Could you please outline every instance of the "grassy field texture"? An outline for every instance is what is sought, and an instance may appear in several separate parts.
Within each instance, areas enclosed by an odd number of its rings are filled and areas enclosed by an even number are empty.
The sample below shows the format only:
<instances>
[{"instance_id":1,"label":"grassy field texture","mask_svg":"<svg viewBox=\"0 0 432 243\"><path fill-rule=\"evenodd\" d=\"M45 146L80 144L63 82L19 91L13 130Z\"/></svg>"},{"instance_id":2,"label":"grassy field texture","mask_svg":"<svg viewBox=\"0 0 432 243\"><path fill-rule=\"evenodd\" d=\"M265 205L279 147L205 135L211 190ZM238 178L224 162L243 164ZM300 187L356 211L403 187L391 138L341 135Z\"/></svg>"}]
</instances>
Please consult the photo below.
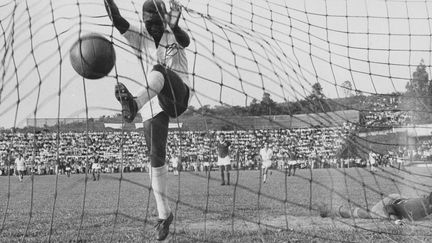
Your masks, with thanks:
<instances>
[{"instance_id":1,"label":"grassy field texture","mask_svg":"<svg viewBox=\"0 0 432 243\"><path fill-rule=\"evenodd\" d=\"M260 173L256 171L231 171L231 186L220 186L220 177L218 172L212 171L209 178L204 172L182 172L179 176L169 175L168 183L169 187L170 205L175 215L168 242L272 242L305 241L332 242L339 241L368 242L372 241L423 242L432 241L432 230L431 216L420 221L399 226L387 221L332 218L321 218L316 210L317 203L323 202L335 208L344 205L371 207L382 197L390 193L400 193L410 197L423 196L432 191L432 171L427 168L411 168L406 171L400 171L390 168L383 168L374 174L363 168L339 169L298 170L295 176L287 176L286 172L273 170L266 184L260 183ZM34 176L33 182L30 176L25 177L24 182L19 182L17 177L0 176L0 242L152 242L157 215L153 195L149 188L149 176L145 173L126 173L122 174L102 174L100 182L91 180L91 175L72 175L69 179L66 175L52 176Z\"/></svg>"}]
</instances>

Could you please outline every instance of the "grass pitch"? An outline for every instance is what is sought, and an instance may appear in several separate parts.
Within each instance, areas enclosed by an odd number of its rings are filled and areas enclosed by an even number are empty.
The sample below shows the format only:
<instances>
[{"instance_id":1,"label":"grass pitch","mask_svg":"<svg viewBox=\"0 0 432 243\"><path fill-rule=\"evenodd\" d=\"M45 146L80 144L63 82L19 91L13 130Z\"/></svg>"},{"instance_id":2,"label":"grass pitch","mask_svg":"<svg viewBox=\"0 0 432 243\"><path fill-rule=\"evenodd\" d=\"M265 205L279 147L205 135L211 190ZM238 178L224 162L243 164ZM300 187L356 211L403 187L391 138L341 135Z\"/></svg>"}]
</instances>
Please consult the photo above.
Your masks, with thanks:
<instances>
[{"instance_id":1,"label":"grass pitch","mask_svg":"<svg viewBox=\"0 0 432 243\"><path fill-rule=\"evenodd\" d=\"M168 241L173 242L263 242L314 241L322 242L347 241L359 242L372 241L424 242L432 241L432 228L431 217L412 223L408 222L401 226L386 221L331 218L321 218L316 210L317 202L323 202L335 208L344 205L371 207L383 196L390 193L400 193L412 197L425 195L432 191L432 172L426 168L413 168L406 171L400 171L390 168L381 169L375 174L359 167L350 169L332 169L298 170L295 176L287 176L286 172L273 170L266 185L260 182L260 173L256 171L231 171L231 186L221 186L219 172L212 171L209 178L204 172L182 172L179 177L170 174L168 179L170 200L170 205L175 215ZM34 176L33 181L28 175L22 183L15 177L0 177L0 242L152 242L157 214L152 193L149 187L149 177L147 173L125 173L123 174L102 174L100 181L93 181L91 175L78 174L70 176Z\"/></svg>"}]
</instances>

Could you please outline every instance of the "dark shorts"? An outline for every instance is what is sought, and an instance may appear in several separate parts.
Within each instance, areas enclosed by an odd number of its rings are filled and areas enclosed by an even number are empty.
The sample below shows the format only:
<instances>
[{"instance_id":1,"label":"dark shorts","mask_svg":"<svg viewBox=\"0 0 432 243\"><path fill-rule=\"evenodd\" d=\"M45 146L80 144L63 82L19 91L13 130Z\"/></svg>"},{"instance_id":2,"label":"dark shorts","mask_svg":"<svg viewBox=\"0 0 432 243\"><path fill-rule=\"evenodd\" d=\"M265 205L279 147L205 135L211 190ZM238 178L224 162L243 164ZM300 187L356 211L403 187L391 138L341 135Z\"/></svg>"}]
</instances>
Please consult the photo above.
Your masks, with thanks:
<instances>
[{"instance_id":1,"label":"dark shorts","mask_svg":"<svg viewBox=\"0 0 432 243\"><path fill-rule=\"evenodd\" d=\"M188 108L189 95L189 88L176 73L169 69L166 69L163 65L158 64L153 67L153 70L162 73L164 77L165 82L163 87L161 91L158 95L159 104L161 107L170 117L175 118L179 116Z\"/></svg>"}]
</instances>

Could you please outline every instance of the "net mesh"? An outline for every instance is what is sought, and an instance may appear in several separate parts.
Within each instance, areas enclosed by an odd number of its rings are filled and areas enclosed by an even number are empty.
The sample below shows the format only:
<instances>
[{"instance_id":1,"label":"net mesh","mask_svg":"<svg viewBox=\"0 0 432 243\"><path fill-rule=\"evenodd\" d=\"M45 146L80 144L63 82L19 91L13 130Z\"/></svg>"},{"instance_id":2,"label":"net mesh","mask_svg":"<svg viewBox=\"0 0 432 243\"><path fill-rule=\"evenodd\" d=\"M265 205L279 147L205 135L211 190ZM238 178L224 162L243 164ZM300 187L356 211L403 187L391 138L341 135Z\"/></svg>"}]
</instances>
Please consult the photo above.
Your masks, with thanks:
<instances>
[{"instance_id":1,"label":"net mesh","mask_svg":"<svg viewBox=\"0 0 432 243\"><path fill-rule=\"evenodd\" d=\"M168 152L181 151L183 172L169 178L169 200L175 216L171 231L174 241L229 241L235 239L247 241L309 240L313 239L335 241L410 240L429 241L431 224L427 220L408 222L401 226L384 219L367 220L318 215L342 208L372 210L376 203L390 194L398 193L410 198L421 198L431 192L431 172L427 162L430 157L430 128L428 124L431 104L428 74L431 68L432 32L429 12L432 5L427 1L294 1L237 1L183 0L180 24L192 39L186 51L189 63L189 76L195 96L187 111L189 119L173 119L168 141ZM148 176L141 173L125 173L131 171L145 172L146 154L145 140L139 121L132 125L122 123L119 106L113 95L113 86L122 81L132 91L144 89L146 77L151 64L146 58L150 53L142 53L142 60L111 24L102 1L85 0L67 1L14 1L0 3L0 51L1 61L0 109L2 166L0 210L1 214L0 238L21 241L135 241L152 239L151 231L157 215ZM69 48L86 33L99 33L113 43L117 57L115 66L108 76L95 80L84 79L73 70L69 58ZM231 187L220 187L220 173L210 167L216 161L215 142L221 129L232 144ZM274 168L265 185L256 156L263 141L269 141L275 151ZM141 11L142 1L117 1L120 12L131 24L143 27ZM26 153L30 175L20 184L14 176L14 166L8 166L18 152ZM98 184L90 182L92 176L87 169L95 152L106 159L106 172ZM38 176L39 171L56 171L69 158L78 164L72 171L81 172L68 177L60 173L49 176ZM407 163L426 167L404 167ZM375 159L378 166L369 166Z\"/></svg>"}]
</instances>

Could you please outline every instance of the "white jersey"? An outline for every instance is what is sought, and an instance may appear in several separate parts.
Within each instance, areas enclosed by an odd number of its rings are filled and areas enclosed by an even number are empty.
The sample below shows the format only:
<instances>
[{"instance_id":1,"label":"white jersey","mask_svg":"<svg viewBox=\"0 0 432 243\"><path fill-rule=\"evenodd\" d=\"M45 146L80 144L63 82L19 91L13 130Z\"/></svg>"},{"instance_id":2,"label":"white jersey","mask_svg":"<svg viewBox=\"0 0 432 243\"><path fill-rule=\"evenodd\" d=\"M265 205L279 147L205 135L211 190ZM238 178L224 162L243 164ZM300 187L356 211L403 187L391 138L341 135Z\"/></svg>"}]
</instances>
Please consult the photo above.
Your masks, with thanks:
<instances>
[{"instance_id":1,"label":"white jersey","mask_svg":"<svg viewBox=\"0 0 432 243\"><path fill-rule=\"evenodd\" d=\"M268 148L268 149L263 148L260 150L260 154L263 161L270 160L271 160L272 156L273 156L273 152L272 149Z\"/></svg>"},{"instance_id":2,"label":"white jersey","mask_svg":"<svg viewBox=\"0 0 432 243\"><path fill-rule=\"evenodd\" d=\"M229 165L231 164L231 160L229 155L228 155L224 157L223 158L218 156L218 158L217 165L220 166L224 166Z\"/></svg>"},{"instance_id":3,"label":"white jersey","mask_svg":"<svg viewBox=\"0 0 432 243\"><path fill-rule=\"evenodd\" d=\"M177 168L179 163L179 158L176 156L175 156L171 158L172 167L175 168Z\"/></svg>"},{"instance_id":4,"label":"white jersey","mask_svg":"<svg viewBox=\"0 0 432 243\"><path fill-rule=\"evenodd\" d=\"M100 170L101 168L100 164L98 163L93 163L92 165L92 169L95 170Z\"/></svg>"},{"instance_id":5,"label":"white jersey","mask_svg":"<svg viewBox=\"0 0 432 243\"><path fill-rule=\"evenodd\" d=\"M134 50L147 64L145 72L149 74L155 64L161 64L175 72L190 89L189 98L189 103L193 96L192 89L189 82L188 69L188 64L185 49L178 44L173 33L167 28L164 33L157 48L153 39L149 34L146 29L142 27L131 26L123 35L128 41ZM141 109L141 113L143 117L143 120L150 118L162 111L156 96ZM145 86L145 80L143 80L143 85Z\"/></svg>"},{"instance_id":6,"label":"white jersey","mask_svg":"<svg viewBox=\"0 0 432 243\"><path fill-rule=\"evenodd\" d=\"M370 152L372 153L369 153L369 160L371 165L374 165L376 162L376 160L374 156L374 153Z\"/></svg>"},{"instance_id":7,"label":"white jersey","mask_svg":"<svg viewBox=\"0 0 432 243\"><path fill-rule=\"evenodd\" d=\"M270 167L271 165L271 161L273 154L273 153L272 149L268 148L269 149L263 148L260 151L260 155L263 161L263 167Z\"/></svg>"},{"instance_id":8,"label":"white jersey","mask_svg":"<svg viewBox=\"0 0 432 243\"><path fill-rule=\"evenodd\" d=\"M16 158L15 161L16 166L18 171L22 171L26 170L25 163L25 162L24 158Z\"/></svg>"}]
</instances>

